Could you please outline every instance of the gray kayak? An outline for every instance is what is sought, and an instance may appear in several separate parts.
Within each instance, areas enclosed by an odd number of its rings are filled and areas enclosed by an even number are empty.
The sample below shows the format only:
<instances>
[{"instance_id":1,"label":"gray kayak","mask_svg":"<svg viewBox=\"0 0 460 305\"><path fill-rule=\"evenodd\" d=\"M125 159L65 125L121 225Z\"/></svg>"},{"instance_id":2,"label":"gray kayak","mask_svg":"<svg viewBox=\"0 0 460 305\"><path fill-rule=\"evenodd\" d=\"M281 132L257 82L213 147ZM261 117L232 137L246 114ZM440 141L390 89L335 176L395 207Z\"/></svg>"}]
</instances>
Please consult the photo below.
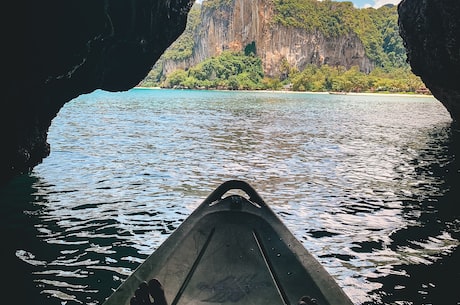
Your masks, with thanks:
<instances>
[{"instance_id":1,"label":"gray kayak","mask_svg":"<svg viewBox=\"0 0 460 305\"><path fill-rule=\"evenodd\" d=\"M307 295L317 300L318 305L326 305L353 304L331 276L292 234L252 187L244 181L232 180L221 184L176 230L173 234L133 272L105 302L104 305L124 305L130 303L130 299L141 283L156 278L162 283L168 304L262 304L297 304L301 297ZM245 195L230 195L222 197L232 190L244 191Z\"/></svg>"}]
</instances>

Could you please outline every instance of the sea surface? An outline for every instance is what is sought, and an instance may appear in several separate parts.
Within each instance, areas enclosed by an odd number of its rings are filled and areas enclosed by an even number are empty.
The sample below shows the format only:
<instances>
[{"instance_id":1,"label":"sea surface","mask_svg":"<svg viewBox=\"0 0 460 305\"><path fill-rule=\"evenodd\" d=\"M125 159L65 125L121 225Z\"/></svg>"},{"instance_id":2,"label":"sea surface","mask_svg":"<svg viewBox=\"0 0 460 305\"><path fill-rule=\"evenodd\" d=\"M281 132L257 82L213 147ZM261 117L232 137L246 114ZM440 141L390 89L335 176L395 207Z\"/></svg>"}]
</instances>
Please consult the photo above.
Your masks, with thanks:
<instances>
[{"instance_id":1,"label":"sea surface","mask_svg":"<svg viewBox=\"0 0 460 305\"><path fill-rule=\"evenodd\" d=\"M221 183L230 179L246 180L255 188L300 241L329 271L355 304L460 304L460 197L459 178L460 134L451 125L451 118L440 102L431 97L368 95L341 95L296 93L164 90L135 89L122 93L95 92L81 96L65 105L53 121L48 140L53 152L28 175L18 177L0 189L1 214L0 218L3 303L12 305L55 304L101 304L124 279L177 228L188 215Z\"/></svg>"}]
</instances>

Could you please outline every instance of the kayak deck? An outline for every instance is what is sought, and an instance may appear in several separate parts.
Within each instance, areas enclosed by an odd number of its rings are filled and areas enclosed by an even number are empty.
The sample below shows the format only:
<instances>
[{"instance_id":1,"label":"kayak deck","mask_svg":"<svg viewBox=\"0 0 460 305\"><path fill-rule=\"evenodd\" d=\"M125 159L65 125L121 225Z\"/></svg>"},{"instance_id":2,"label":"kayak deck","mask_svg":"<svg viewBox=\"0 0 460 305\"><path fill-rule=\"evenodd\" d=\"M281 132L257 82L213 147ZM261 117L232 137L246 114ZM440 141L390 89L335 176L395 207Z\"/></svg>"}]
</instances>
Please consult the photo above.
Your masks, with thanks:
<instances>
[{"instance_id":1,"label":"kayak deck","mask_svg":"<svg viewBox=\"0 0 460 305\"><path fill-rule=\"evenodd\" d=\"M163 284L168 304L208 304L212 303L253 304L296 304L302 296L309 295L322 305L332 304L353 304L333 279L317 261L290 232L254 190L245 182L232 180L223 184L212 193L146 261L138 267L130 277L106 300L105 305L118 305L129 304L130 299L141 282L156 278ZM240 189L248 194L249 198L237 195L232 195L222 199L223 194L232 189Z\"/></svg>"}]
</instances>

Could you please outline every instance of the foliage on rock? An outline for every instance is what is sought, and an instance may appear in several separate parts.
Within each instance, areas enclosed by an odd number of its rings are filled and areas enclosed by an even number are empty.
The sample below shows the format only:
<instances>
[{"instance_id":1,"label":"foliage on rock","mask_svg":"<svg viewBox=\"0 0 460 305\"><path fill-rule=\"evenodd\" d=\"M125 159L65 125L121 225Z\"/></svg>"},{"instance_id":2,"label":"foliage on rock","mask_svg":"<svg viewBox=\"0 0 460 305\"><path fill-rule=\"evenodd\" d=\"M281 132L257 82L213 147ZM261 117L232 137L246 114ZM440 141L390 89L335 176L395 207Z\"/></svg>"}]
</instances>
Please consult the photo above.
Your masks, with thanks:
<instances>
[{"instance_id":1,"label":"foliage on rock","mask_svg":"<svg viewBox=\"0 0 460 305\"><path fill-rule=\"evenodd\" d=\"M225 51L219 56L210 58L186 71L180 69L175 71L168 76L164 84L165 87L179 88L226 89L236 90L241 89L261 89L260 85L264 75L260 58L253 56L247 56L240 52Z\"/></svg>"}]
</instances>

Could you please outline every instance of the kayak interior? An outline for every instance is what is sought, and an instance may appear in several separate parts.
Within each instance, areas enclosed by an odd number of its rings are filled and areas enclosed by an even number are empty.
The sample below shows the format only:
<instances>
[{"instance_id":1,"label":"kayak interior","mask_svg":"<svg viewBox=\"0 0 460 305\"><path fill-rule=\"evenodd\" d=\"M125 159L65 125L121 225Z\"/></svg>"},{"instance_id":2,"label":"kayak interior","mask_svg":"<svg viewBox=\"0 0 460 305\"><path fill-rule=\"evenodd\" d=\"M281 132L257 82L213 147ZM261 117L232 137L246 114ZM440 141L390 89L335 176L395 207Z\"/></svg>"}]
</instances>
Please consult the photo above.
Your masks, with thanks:
<instances>
[{"instance_id":1,"label":"kayak interior","mask_svg":"<svg viewBox=\"0 0 460 305\"><path fill-rule=\"evenodd\" d=\"M130 299L141 283L156 278L162 283L168 303L172 305L181 304L208 304L212 303L251 304L297 304L302 296L307 295L315 299L320 305L353 304L332 277L292 234L250 185L243 181L231 180L222 184L169 236L167 240L136 269L104 303L106 305L121 305L130 303ZM248 196L232 195L223 197L229 190L242 190Z\"/></svg>"}]
</instances>

